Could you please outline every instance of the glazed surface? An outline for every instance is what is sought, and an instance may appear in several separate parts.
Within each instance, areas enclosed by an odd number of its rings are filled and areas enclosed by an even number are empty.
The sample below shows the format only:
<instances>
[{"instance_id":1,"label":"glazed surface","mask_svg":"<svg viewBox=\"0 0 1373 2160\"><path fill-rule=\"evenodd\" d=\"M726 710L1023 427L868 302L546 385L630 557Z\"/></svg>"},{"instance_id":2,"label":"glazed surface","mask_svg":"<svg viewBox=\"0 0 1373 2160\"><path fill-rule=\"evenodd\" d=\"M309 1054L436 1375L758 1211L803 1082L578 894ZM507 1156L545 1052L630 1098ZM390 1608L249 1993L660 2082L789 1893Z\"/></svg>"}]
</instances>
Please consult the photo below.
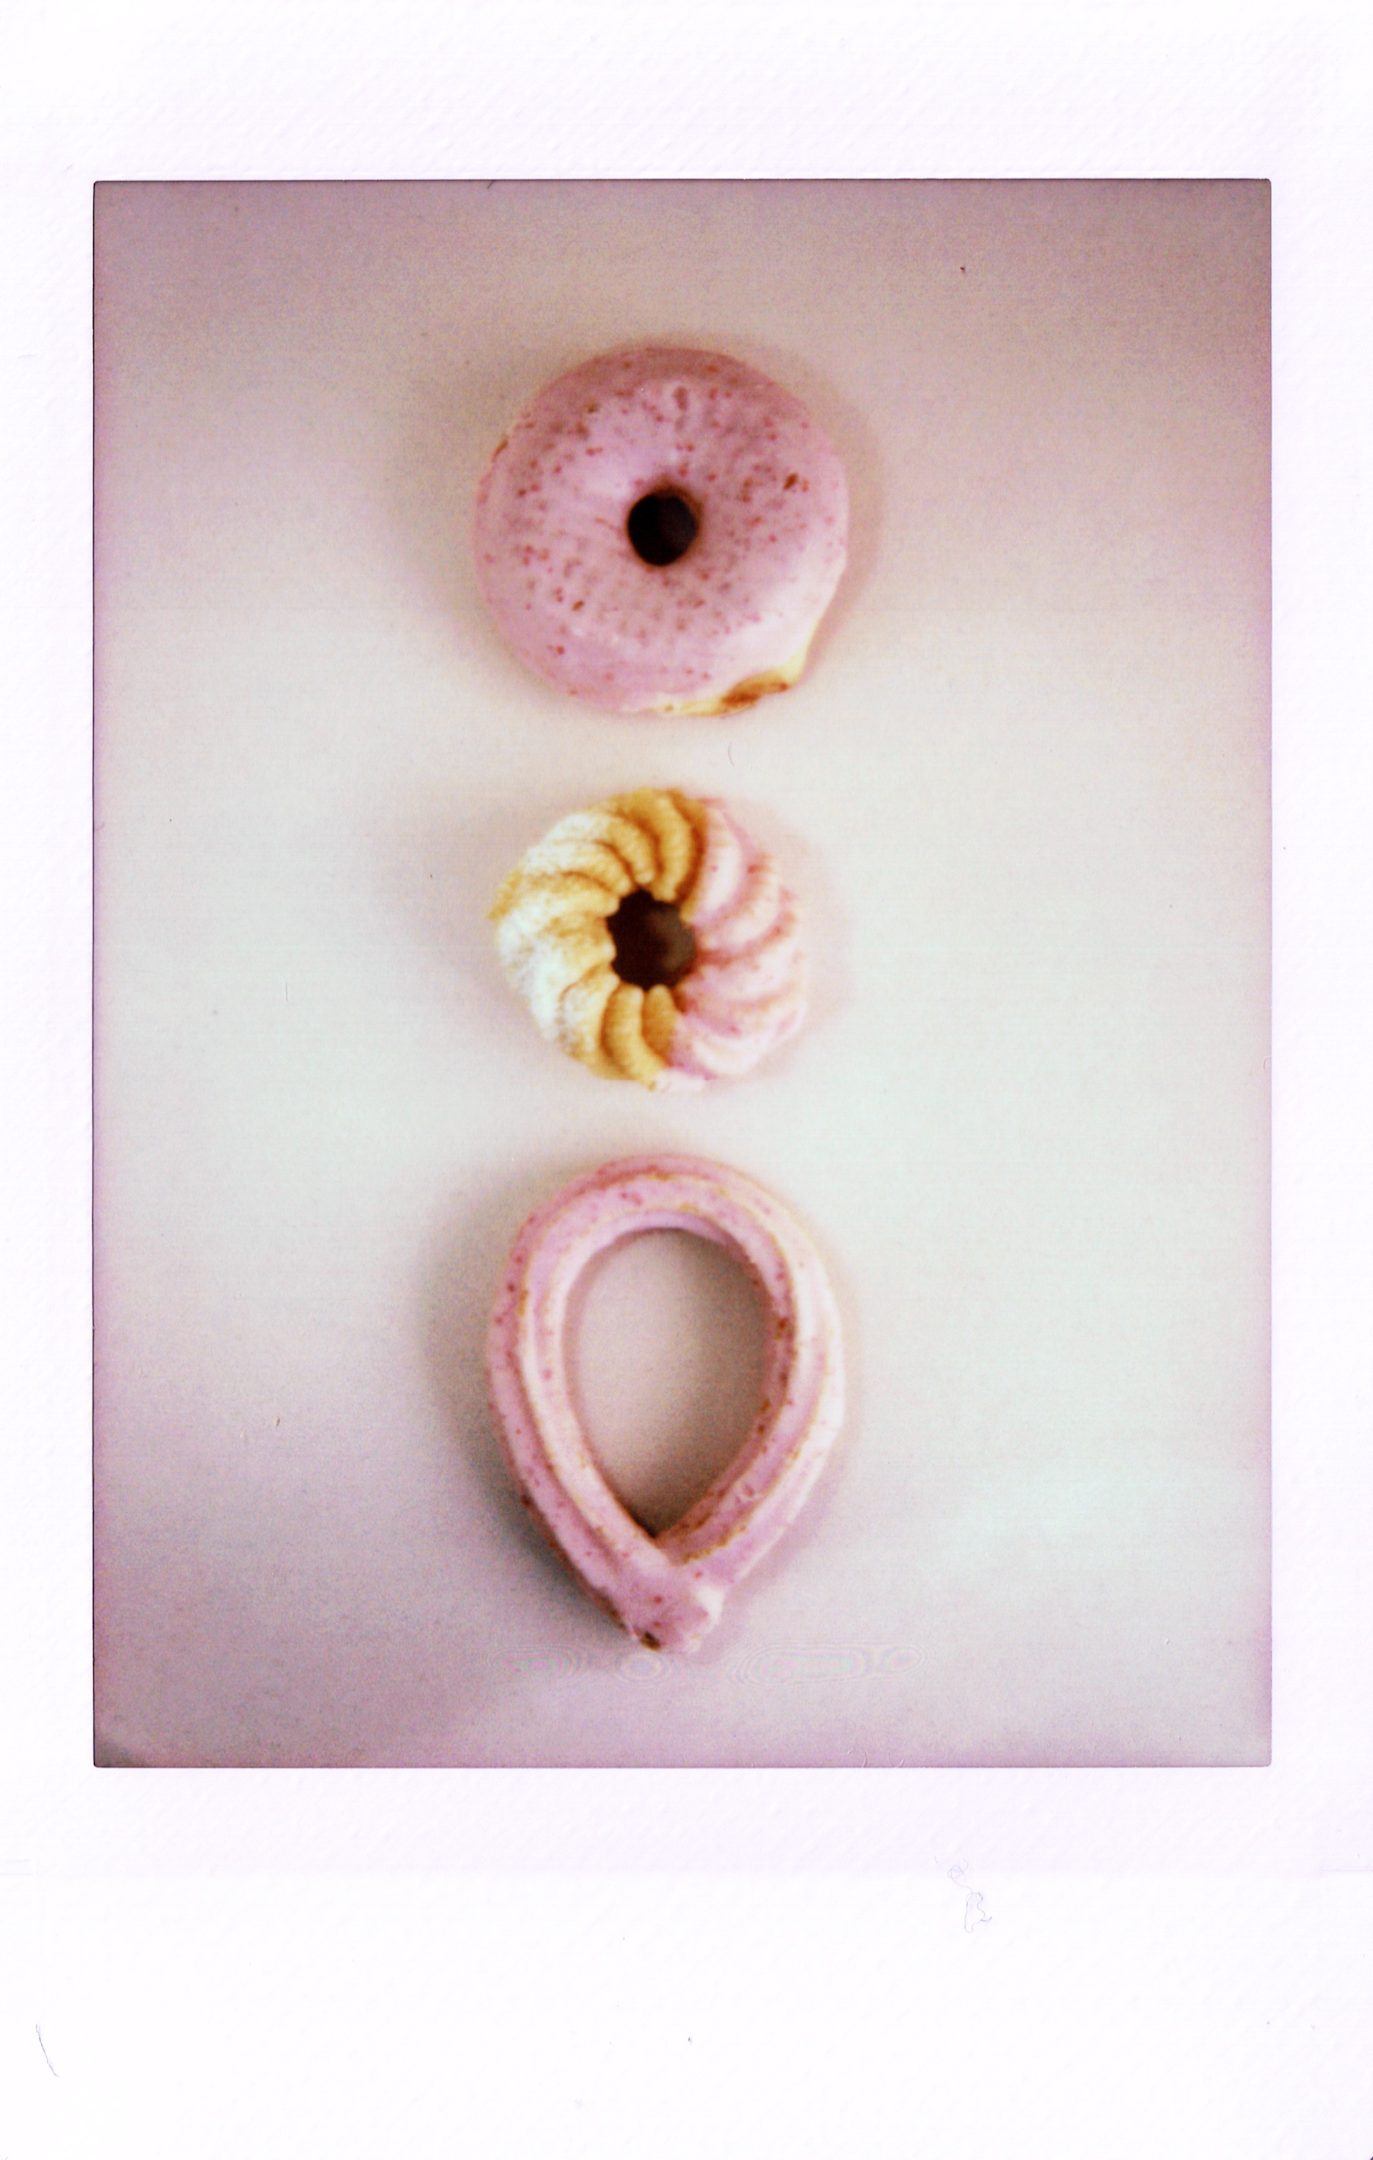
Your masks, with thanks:
<instances>
[{"instance_id":1,"label":"glazed surface","mask_svg":"<svg viewBox=\"0 0 1373 2160\"><path fill-rule=\"evenodd\" d=\"M795 681L845 565L849 498L842 464L823 432L787 391L741 362L693 348L650 347L600 357L551 383L519 417L489 463L478 490L475 535L478 580L506 640L525 662L559 688L611 711L711 713L737 709ZM664 565L647 564L634 550L627 525L636 504L655 494L679 495L690 506L700 530L681 558Z\"/></svg>"},{"instance_id":2,"label":"glazed surface","mask_svg":"<svg viewBox=\"0 0 1373 2160\"><path fill-rule=\"evenodd\" d=\"M629 1632L653 1649L693 1650L718 1619L728 1591L759 1562L796 1517L824 1464L842 1423L845 1390L838 1313L822 1263L811 1241L774 1197L738 1171L692 1158L643 1156L612 1162L574 1181L528 1219L516 1239L495 1302L486 1350L490 1396L502 1446L523 1501L588 1590ZM762 1397L751 1431L735 1460L672 1528L653 1538L619 1505L594 1460L575 1412L567 1379L563 1337L569 1297L584 1269L597 1254L626 1238L661 1229L683 1230L721 1244L753 1279L767 1314L767 1338Z\"/></svg>"}]
</instances>

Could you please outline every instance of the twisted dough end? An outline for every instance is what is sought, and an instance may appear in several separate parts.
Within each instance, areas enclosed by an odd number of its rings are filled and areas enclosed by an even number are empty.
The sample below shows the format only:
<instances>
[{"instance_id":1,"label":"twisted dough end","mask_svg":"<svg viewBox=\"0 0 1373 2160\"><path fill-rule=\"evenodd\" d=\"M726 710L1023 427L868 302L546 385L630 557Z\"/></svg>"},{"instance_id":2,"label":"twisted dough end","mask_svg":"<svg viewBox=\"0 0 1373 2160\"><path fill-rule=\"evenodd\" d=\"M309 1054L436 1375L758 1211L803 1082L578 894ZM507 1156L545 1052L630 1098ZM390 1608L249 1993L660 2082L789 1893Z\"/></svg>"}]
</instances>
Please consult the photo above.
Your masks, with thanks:
<instances>
[{"instance_id":1,"label":"twisted dough end","mask_svg":"<svg viewBox=\"0 0 1373 2160\"><path fill-rule=\"evenodd\" d=\"M632 1079L658 1091L698 1089L714 1078L742 1075L800 1026L806 1007L806 974L795 906L771 862L719 803L646 787L565 817L527 853L503 882L491 911L503 970L528 1004L543 1036L602 1077ZM637 891L674 909L693 934L694 954L680 978L647 986L621 979L610 921L626 898Z\"/></svg>"}]
</instances>

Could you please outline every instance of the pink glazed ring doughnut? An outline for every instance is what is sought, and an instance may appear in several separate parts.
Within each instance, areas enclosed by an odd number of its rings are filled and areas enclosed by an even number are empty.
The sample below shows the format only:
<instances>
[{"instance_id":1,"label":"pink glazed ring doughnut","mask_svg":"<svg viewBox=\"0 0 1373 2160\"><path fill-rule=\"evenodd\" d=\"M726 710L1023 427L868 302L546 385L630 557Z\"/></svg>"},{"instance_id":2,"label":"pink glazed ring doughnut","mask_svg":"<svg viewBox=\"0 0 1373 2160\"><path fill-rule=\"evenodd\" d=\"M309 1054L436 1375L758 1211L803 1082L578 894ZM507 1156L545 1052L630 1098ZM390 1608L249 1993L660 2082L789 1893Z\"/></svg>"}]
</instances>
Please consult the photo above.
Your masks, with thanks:
<instances>
[{"instance_id":1,"label":"pink glazed ring doughnut","mask_svg":"<svg viewBox=\"0 0 1373 2160\"><path fill-rule=\"evenodd\" d=\"M645 347L601 356L550 383L520 415L493 454L478 486L474 539L479 585L507 642L522 660L556 687L609 712L714 714L738 710L795 682L846 563L848 499L844 468L831 443L794 397L762 374L726 356L690 347Z\"/></svg>"},{"instance_id":2,"label":"pink glazed ring doughnut","mask_svg":"<svg viewBox=\"0 0 1373 2160\"><path fill-rule=\"evenodd\" d=\"M500 1285L487 1343L491 1402L504 1451L523 1500L593 1598L639 1641L653 1649L692 1651L717 1621L728 1591L760 1561L797 1515L820 1472L842 1421L845 1392L838 1313L821 1261L809 1239L774 1198L733 1169L685 1157L639 1157L612 1162L575 1180L529 1218L516 1240ZM569 1294L592 1257L624 1239L663 1228L685 1231L720 1244L742 1264L764 1300L768 1331L762 1399L752 1428L738 1456L679 1521L655 1538L640 1528L616 1499L592 1457L571 1401L562 1341Z\"/></svg>"}]
</instances>

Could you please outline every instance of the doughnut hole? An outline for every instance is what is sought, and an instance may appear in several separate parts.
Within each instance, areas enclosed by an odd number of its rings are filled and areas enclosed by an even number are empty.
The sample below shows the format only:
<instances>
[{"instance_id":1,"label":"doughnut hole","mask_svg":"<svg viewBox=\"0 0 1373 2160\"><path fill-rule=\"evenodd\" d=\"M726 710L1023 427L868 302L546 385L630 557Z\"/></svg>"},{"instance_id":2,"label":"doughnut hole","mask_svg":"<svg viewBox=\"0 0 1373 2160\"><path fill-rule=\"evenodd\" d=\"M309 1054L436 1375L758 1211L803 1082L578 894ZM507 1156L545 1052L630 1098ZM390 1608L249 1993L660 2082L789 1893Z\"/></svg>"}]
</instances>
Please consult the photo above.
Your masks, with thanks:
<instances>
[{"instance_id":1,"label":"doughnut hole","mask_svg":"<svg viewBox=\"0 0 1373 2160\"><path fill-rule=\"evenodd\" d=\"M671 989L690 969L696 957L696 936L673 905L658 900L641 888L626 896L607 921L615 951L614 969L620 980L648 990L661 985Z\"/></svg>"},{"instance_id":2,"label":"doughnut hole","mask_svg":"<svg viewBox=\"0 0 1373 2160\"><path fill-rule=\"evenodd\" d=\"M652 567L666 567L682 558L694 542L700 529L700 516L687 498L675 490L659 488L637 499L627 515L626 532L634 551L644 563Z\"/></svg>"}]
</instances>

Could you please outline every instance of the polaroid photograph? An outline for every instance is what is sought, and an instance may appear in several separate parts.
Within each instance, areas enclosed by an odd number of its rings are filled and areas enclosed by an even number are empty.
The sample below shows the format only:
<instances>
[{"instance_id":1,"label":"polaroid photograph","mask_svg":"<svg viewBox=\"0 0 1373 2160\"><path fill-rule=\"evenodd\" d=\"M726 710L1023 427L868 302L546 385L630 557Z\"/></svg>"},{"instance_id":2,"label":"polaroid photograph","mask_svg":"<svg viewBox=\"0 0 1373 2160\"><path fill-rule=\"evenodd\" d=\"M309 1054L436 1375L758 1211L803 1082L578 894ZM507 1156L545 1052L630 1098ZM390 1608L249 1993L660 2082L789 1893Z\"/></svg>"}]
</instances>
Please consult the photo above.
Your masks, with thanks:
<instances>
[{"instance_id":1,"label":"polaroid photograph","mask_svg":"<svg viewBox=\"0 0 1373 2160\"><path fill-rule=\"evenodd\" d=\"M123 1767L1042 1768L1264 1765L1270 1752L1270 202L1262 179L1212 180L109 182L95 192L95 1759Z\"/></svg>"}]
</instances>

